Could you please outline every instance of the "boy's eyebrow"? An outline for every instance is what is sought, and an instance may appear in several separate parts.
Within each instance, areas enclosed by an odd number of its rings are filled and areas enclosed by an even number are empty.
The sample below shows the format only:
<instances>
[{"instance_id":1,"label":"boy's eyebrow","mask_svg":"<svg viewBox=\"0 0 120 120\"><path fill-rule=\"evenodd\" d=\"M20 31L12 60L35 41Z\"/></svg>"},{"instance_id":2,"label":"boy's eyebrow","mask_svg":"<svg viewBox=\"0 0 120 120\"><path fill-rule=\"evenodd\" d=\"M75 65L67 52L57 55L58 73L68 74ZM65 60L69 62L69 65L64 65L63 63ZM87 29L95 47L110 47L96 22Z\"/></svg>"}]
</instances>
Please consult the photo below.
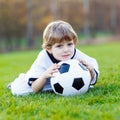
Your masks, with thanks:
<instances>
[{"instance_id":1,"label":"boy's eyebrow","mask_svg":"<svg viewBox=\"0 0 120 120\"><path fill-rule=\"evenodd\" d=\"M57 43L59 44L55 44L58 45L63 45L63 43Z\"/></svg>"}]
</instances>

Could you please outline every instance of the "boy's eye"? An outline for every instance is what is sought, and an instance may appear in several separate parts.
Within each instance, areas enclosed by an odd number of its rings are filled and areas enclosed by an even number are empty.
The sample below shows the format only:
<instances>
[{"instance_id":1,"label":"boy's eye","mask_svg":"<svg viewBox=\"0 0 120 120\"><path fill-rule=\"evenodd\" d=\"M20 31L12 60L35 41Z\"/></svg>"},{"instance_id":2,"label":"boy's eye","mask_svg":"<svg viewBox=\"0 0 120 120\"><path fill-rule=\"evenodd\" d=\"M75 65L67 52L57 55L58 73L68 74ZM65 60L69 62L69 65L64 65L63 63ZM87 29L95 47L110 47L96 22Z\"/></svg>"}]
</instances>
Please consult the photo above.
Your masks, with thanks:
<instances>
[{"instance_id":1,"label":"boy's eye","mask_svg":"<svg viewBox=\"0 0 120 120\"><path fill-rule=\"evenodd\" d=\"M57 45L58 46L55 46L59 48L63 46L61 45Z\"/></svg>"},{"instance_id":2,"label":"boy's eye","mask_svg":"<svg viewBox=\"0 0 120 120\"><path fill-rule=\"evenodd\" d=\"M68 46L72 46L74 44L72 43L68 43Z\"/></svg>"}]
</instances>

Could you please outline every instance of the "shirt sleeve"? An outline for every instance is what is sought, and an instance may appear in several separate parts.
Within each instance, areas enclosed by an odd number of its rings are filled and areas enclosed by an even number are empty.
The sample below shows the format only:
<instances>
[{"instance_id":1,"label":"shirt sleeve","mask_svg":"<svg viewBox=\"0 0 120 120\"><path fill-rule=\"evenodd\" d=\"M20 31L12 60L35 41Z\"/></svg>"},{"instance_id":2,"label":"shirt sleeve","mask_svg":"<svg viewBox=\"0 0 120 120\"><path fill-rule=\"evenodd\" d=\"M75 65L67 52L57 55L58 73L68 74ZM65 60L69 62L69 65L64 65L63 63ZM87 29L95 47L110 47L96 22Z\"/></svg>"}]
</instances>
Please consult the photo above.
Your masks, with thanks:
<instances>
[{"instance_id":1,"label":"shirt sleeve","mask_svg":"<svg viewBox=\"0 0 120 120\"><path fill-rule=\"evenodd\" d=\"M90 84L90 85L94 85L97 81L98 77L98 74L96 70L94 69L95 76L94 77Z\"/></svg>"},{"instance_id":2,"label":"shirt sleeve","mask_svg":"<svg viewBox=\"0 0 120 120\"><path fill-rule=\"evenodd\" d=\"M32 65L26 74L26 79L28 83L29 86L31 86L33 81L34 81L40 77L46 69L45 63L45 59L43 58L45 58L43 54L41 53L40 53L37 58Z\"/></svg>"}]
</instances>

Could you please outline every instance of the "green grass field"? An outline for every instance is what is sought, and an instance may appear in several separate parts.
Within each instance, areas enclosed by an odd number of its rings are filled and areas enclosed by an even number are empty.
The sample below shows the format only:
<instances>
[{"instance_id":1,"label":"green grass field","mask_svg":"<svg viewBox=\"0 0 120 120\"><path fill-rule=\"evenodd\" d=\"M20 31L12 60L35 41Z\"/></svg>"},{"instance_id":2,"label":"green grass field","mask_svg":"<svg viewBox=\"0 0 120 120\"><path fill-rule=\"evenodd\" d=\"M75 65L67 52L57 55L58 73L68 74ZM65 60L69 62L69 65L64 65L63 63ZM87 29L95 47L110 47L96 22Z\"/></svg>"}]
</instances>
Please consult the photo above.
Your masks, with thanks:
<instances>
[{"instance_id":1,"label":"green grass field","mask_svg":"<svg viewBox=\"0 0 120 120\"><path fill-rule=\"evenodd\" d=\"M78 95L73 97L63 97L56 95L52 93L44 93L34 94L26 96L13 96L10 91L9 92L6 88L7 84L13 80L17 77L19 73L27 71L35 59L39 52L38 50L34 51L18 52L2 54L0 56L0 120L62 120L115 120L119 120L120 118L120 57L119 53L120 49L120 43L111 43L107 44L95 45L88 46L84 46L80 47L81 50L91 56L95 57L97 60L99 64L100 74L100 76L96 85L94 89L89 90L86 94L82 95Z\"/></svg>"}]
</instances>

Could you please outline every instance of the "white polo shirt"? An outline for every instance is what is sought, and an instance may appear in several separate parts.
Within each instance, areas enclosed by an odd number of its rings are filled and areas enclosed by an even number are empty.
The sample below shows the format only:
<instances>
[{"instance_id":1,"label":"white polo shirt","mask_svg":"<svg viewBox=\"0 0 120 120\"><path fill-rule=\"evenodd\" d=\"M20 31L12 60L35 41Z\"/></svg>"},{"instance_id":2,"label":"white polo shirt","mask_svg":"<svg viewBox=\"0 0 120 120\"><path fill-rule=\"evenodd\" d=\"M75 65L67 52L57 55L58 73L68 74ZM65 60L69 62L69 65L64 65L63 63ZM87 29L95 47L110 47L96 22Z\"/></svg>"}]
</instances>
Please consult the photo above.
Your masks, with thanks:
<instances>
[{"instance_id":1,"label":"white polo shirt","mask_svg":"<svg viewBox=\"0 0 120 120\"><path fill-rule=\"evenodd\" d=\"M12 93L15 95L22 95L27 94L33 92L32 88L31 87L32 82L41 76L52 64L60 62L58 61L51 55L45 50L42 50L39 54L38 56L30 68L25 74L23 73L22 73L12 82L11 87ZM91 82L91 85L94 85L96 83L99 73L98 67L98 63L97 63L96 59L93 58L85 54L79 50L77 49L75 49L75 52L72 58L70 59L82 59L91 64L92 65L93 65L95 72L96 73L94 78ZM52 89L50 83L50 79L48 79L42 90L43 91L53 90Z\"/></svg>"}]
</instances>

